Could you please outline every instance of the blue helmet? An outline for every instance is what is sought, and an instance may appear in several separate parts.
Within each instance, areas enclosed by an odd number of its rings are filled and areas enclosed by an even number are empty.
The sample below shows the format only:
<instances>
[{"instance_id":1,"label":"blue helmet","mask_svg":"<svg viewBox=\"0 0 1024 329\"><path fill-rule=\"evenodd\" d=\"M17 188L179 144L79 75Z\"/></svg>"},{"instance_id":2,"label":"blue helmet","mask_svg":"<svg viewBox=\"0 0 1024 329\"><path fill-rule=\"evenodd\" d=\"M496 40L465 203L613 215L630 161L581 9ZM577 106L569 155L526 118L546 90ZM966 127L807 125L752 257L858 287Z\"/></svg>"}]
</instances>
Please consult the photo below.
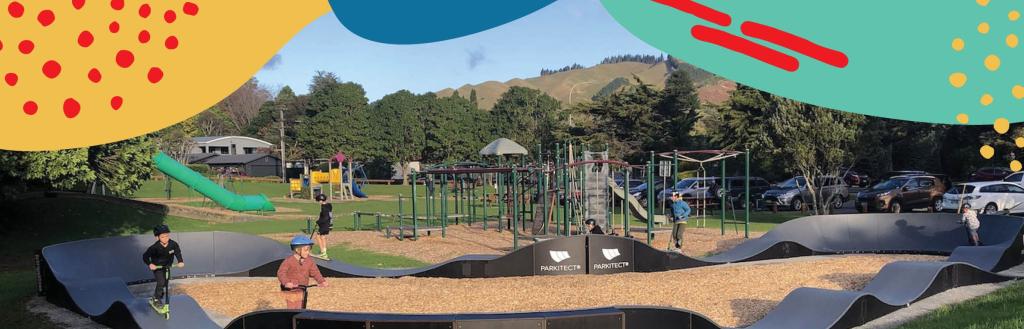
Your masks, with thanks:
<instances>
[{"instance_id":1,"label":"blue helmet","mask_svg":"<svg viewBox=\"0 0 1024 329\"><path fill-rule=\"evenodd\" d=\"M292 249L303 246L312 246L314 243L311 239L303 235L296 235L291 241L290 245Z\"/></svg>"}]
</instances>

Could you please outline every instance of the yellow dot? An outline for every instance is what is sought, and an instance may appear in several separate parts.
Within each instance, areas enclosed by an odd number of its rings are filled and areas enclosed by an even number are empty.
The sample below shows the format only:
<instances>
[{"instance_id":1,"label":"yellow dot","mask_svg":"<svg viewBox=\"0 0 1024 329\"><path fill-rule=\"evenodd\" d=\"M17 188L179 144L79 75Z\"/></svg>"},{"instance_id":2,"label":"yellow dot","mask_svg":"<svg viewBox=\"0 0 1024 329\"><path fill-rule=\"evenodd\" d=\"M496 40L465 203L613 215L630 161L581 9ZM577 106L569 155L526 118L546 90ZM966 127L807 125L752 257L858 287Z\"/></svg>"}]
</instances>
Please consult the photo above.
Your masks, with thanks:
<instances>
[{"instance_id":1,"label":"yellow dot","mask_svg":"<svg viewBox=\"0 0 1024 329\"><path fill-rule=\"evenodd\" d=\"M1011 10L1008 15L1009 20L1012 21L1017 21L1021 16L1020 12L1016 10Z\"/></svg>"},{"instance_id":2,"label":"yellow dot","mask_svg":"<svg viewBox=\"0 0 1024 329\"><path fill-rule=\"evenodd\" d=\"M988 145L985 145L980 148L980 153L985 159L989 159L993 157L995 151L992 147Z\"/></svg>"},{"instance_id":3,"label":"yellow dot","mask_svg":"<svg viewBox=\"0 0 1024 329\"><path fill-rule=\"evenodd\" d=\"M959 38L955 38L952 42L952 47L955 51L959 52L963 50L965 43L963 39Z\"/></svg>"},{"instance_id":4,"label":"yellow dot","mask_svg":"<svg viewBox=\"0 0 1024 329\"><path fill-rule=\"evenodd\" d=\"M958 122L962 124L966 124L969 122L969 118L967 114L961 113L956 116L957 123ZM1024 140L1024 138L1020 138L1023 140Z\"/></svg>"},{"instance_id":5,"label":"yellow dot","mask_svg":"<svg viewBox=\"0 0 1024 329\"><path fill-rule=\"evenodd\" d=\"M1020 161L1014 160L1010 162L1010 169L1015 172L1017 171L1021 171L1022 167L1023 167Z\"/></svg>"},{"instance_id":6,"label":"yellow dot","mask_svg":"<svg viewBox=\"0 0 1024 329\"><path fill-rule=\"evenodd\" d=\"M984 61L984 66L990 71L994 71L998 70L1001 64L1001 61L999 57L993 54L991 54L986 57Z\"/></svg>"},{"instance_id":7,"label":"yellow dot","mask_svg":"<svg viewBox=\"0 0 1024 329\"><path fill-rule=\"evenodd\" d=\"M1017 85L1012 88L1012 95L1017 99L1024 99L1024 86L1018 85Z\"/></svg>"},{"instance_id":8,"label":"yellow dot","mask_svg":"<svg viewBox=\"0 0 1024 329\"><path fill-rule=\"evenodd\" d=\"M1019 39L1017 35L1010 33L1012 34L1007 35L1006 39L1006 43L1008 47L1012 48L1016 48L1017 47L1019 43Z\"/></svg>"},{"instance_id":9,"label":"yellow dot","mask_svg":"<svg viewBox=\"0 0 1024 329\"><path fill-rule=\"evenodd\" d=\"M992 96L991 95L986 93L981 97L980 102L983 106L987 106L991 104L993 101L994 100Z\"/></svg>"},{"instance_id":10,"label":"yellow dot","mask_svg":"<svg viewBox=\"0 0 1024 329\"><path fill-rule=\"evenodd\" d=\"M990 25L986 22L983 22L979 24L977 28L978 32L982 34L986 34L989 33L990 29Z\"/></svg>"},{"instance_id":11,"label":"yellow dot","mask_svg":"<svg viewBox=\"0 0 1024 329\"><path fill-rule=\"evenodd\" d=\"M1015 143L1018 148L1024 148L1024 137L1018 137L1015 139Z\"/></svg>"},{"instance_id":12,"label":"yellow dot","mask_svg":"<svg viewBox=\"0 0 1024 329\"><path fill-rule=\"evenodd\" d=\"M1009 122L1007 119L1003 118L1000 118L996 119L993 126L996 132L1000 134L1005 134L1009 129Z\"/></svg>"},{"instance_id":13,"label":"yellow dot","mask_svg":"<svg viewBox=\"0 0 1024 329\"><path fill-rule=\"evenodd\" d=\"M959 72L955 72L957 73L954 73L949 76L949 80L950 84L956 88L960 88L964 86L965 85L967 81L967 76L963 73Z\"/></svg>"},{"instance_id":14,"label":"yellow dot","mask_svg":"<svg viewBox=\"0 0 1024 329\"><path fill-rule=\"evenodd\" d=\"M988 0L976 0L977 3L981 6L986 6L988 5L990 1Z\"/></svg>"}]
</instances>

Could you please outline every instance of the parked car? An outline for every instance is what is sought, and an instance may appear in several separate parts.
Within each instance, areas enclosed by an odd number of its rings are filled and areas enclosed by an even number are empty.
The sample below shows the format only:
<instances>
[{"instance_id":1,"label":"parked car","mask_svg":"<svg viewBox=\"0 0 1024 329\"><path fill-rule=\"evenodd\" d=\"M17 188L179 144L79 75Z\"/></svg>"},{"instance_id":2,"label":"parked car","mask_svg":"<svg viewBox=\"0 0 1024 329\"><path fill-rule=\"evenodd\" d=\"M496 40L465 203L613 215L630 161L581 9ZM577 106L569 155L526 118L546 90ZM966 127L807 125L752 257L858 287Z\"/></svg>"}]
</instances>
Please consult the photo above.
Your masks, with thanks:
<instances>
[{"instance_id":1,"label":"parked car","mask_svg":"<svg viewBox=\"0 0 1024 329\"><path fill-rule=\"evenodd\" d=\"M866 212L877 211L897 213L917 208L926 208L933 210L941 207L942 197L946 190L946 185L941 178L930 175L915 175L913 176L896 176L875 185L865 191L858 193L856 205L858 212Z\"/></svg>"},{"instance_id":2,"label":"parked car","mask_svg":"<svg viewBox=\"0 0 1024 329\"><path fill-rule=\"evenodd\" d=\"M638 199L642 204L646 201L647 195L647 184L643 183L635 186L631 186L629 192L633 197ZM654 183L654 192L656 196L663 188L666 181L658 179ZM670 184L672 182L666 182Z\"/></svg>"},{"instance_id":3,"label":"parked car","mask_svg":"<svg viewBox=\"0 0 1024 329\"><path fill-rule=\"evenodd\" d=\"M1020 171L1011 174L1005 177L1002 181L1006 182L1013 183L1019 186L1024 187L1024 171Z\"/></svg>"},{"instance_id":4,"label":"parked car","mask_svg":"<svg viewBox=\"0 0 1024 329\"><path fill-rule=\"evenodd\" d=\"M800 210L806 202L810 202L814 199L808 186L805 176L796 176L775 186L763 193L763 203L767 206L775 206L788 207L792 210ZM848 187L842 179L834 176L820 176L815 179L814 186L817 190L817 197L830 203L830 207L839 208L849 199L849 191Z\"/></svg>"},{"instance_id":5,"label":"parked car","mask_svg":"<svg viewBox=\"0 0 1024 329\"><path fill-rule=\"evenodd\" d=\"M842 172L843 176L843 180L846 184L850 186L865 187L869 185L870 179L868 175L860 173L851 169Z\"/></svg>"},{"instance_id":6,"label":"parked car","mask_svg":"<svg viewBox=\"0 0 1024 329\"><path fill-rule=\"evenodd\" d=\"M941 211L958 211L963 204L967 204L970 208L986 214L993 214L1001 212L1017 213L1024 212L1024 187L1011 183L998 181L996 182L978 182L959 184L948 190L944 195L942 201L937 209Z\"/></svg>"},{"instance_id":7,"label":"parked car","mask_svg":"<svg viewBox=\"0 0 1024 329\"><path fill-rule=\"evenodd\" d=\"M991 181L1001 181L1009 175L1014 173L1009 168L997 167L983 167L970 174L968 178L968 182Z\"/></svg>"},{"instance_id":8,"label":"parked car","mask_svg":"<svg viewBox=\"0 0 1024 329\"><path fill-rule=\"evenodd\" d=\"M682 194L684 198L704 198L712 196L717 190L717 181L716 177L706 177L702 178L688 178L678 181L674 187L662 189L656 196L656 201L662 203L670 202L671 194L675 192Z\"/></svg>"},{"instance_id":9,"label":"parked car","mask_svg":"<svg viewBox=\"0 0 1024 329\"><path fill-rule=\"evenodd\" d=\"M734 201L734 206L739 209L744 209L745 207L742 200L745 187L745 177L726 177L726 189L728 192L729 198ZM771 188L771 184L763 178L759 177L750 177L749 179L750 201L751 209L756 209L757 200L762 198L762 195Z\"/></svg>"}]
</instances>

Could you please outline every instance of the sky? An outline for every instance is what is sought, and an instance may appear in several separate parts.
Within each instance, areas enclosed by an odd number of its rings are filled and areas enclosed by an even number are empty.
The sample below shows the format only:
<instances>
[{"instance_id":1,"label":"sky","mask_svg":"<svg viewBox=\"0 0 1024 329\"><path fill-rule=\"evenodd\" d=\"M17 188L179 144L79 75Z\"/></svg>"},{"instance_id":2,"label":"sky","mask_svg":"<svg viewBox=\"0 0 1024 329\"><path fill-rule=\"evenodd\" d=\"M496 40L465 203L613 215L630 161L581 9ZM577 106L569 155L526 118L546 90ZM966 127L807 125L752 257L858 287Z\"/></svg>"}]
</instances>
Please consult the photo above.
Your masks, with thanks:
<instances>
[{"instance_id":1,"label":"sky","mask_svg":"<svg viewBox=\"0 0 1024 329\"><path fill-rule=\"evenodd\" d=\"M576 63L591 67L610 55L643 54L657 55L663 53L633 36L621 26L607 13L598 0L560 0L527 16L496 28L456 39L420 45L389 45L365 40L351 33L331 13L314 21L291 40L255 76L262 84L274 91L288 85L299 94L307 94L309 81L317 70L335 72L343 80L362 84L371 102L393 92L404 89L421 93L493 80L500 81L537 76L542 68L555 69Z\"/></svg>"}]
</instances>

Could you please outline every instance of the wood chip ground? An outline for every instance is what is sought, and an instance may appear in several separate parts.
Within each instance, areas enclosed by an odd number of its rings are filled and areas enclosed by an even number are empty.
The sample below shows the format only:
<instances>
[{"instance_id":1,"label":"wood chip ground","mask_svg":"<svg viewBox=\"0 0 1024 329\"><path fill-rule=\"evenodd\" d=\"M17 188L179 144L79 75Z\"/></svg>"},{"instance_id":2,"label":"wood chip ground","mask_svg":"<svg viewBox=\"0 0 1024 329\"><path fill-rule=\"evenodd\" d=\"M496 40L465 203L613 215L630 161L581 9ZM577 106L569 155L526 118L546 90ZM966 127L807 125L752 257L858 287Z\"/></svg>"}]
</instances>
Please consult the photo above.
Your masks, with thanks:
<instances>
[{"instance_id":1,"label":"wood chip ground","mask_svg":"<svg viewBox=\"0 0 1024 329\"><path fill-rule=\"evenodd\" d=\"M505 254L512 248L513 234L508 230L498 233L492 224L488 230L483 230L481 225L477 224L471 227L466 225L452 225L447 228L446 237L442 238L439 232L434 232L429 236L424 236L415 241L407 239L400 241L395 238L385 238L383 232L369 231L333 231L327 236L329 245L343 244L349 247L405 257L431 264L437 263L460 256L470 254ZM745 241L742 231L737 233L728 228L723 236L718 228L692 228L685 231L683 253L697 257L728 250ZM653 245L661 250L668 246L670 232L656 233ZM296 233L267 234L265 236L284 242L289 241ZM751 232L751 238L760 237L764 232ZM532 240L520 240L520 247L530 244Z\"/></svg>"},{"instance_id":2,"label":"wood chip ground","mask_svg":"<svg viewBox=\"0 0 1024 329\"><path fill-rule=\"evenodd\" d=\"M546 276L479 279L406 278L392 279L329 279L330 287L317 287L310 291L309 308L319 310L354 312L400 313L518 312L598 307L614 305L635 305L668 306L696 311L725 326L746 326L761 318L789 293L798 287L812 287L841 290L859 290L886 264L897 260L938 261L946 257L897 255L845 255L821 257L807 257L762 263L736 264L654 273L630 273L611 275ZM175 292L191 295L206 310L233 317L252 311L285 307L275 278L242 279L232 278L193 280L176 286Z\"/></svg>"}]
</instances>

